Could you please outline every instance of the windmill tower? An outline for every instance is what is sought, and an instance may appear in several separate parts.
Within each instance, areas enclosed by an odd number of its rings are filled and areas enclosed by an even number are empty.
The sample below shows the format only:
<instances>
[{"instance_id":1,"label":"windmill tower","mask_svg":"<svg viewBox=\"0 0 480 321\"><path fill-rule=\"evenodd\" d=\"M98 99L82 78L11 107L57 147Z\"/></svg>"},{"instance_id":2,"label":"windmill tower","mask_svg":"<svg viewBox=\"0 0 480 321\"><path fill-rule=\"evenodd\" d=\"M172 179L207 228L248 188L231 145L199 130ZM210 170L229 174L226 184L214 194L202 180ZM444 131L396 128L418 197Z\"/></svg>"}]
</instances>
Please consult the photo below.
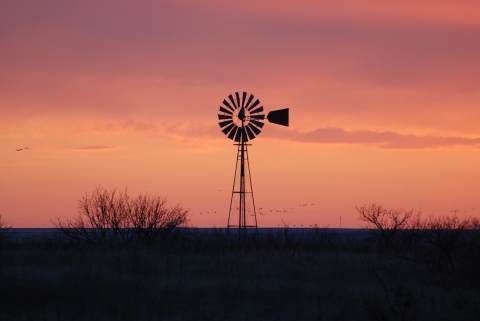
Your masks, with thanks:
<instances>
[{"instance_id":1,"label":"windmill tower","mask_svg":"<svg viewBox=\"0 0 480 321\"><path fill-rule=\"evenodd\" d=\"M220 126L224 134L230 139L236 142L237 150L237 155L234 179L228 218L227 228L238 228L239 239L242 241L246 239L247 228L258 228L257 221L248 154L248 141L253 139L259 135L264 125L265 115L263 114L264 110L260 103L259 99L254 100L254 95L250 94L247 100L248 94L244 91L241 98L237 91L234 96L230 95L225 99L220 107L218 117ZM266 118L269 122L285 126L289 124L289 109L282 109L269 112Z\"/></svg>"}]
</instances>

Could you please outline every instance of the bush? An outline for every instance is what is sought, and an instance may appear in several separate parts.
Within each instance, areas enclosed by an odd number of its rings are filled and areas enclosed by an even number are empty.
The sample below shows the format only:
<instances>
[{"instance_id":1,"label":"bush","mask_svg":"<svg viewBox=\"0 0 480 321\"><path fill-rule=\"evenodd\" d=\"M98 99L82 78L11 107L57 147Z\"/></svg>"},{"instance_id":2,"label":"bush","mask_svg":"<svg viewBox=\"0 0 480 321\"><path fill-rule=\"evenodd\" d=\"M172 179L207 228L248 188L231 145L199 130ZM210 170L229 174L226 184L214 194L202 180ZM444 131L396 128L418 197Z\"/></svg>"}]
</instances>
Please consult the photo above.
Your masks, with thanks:
<instances>
[{"instance_id":1,"label":"bush","mask_svg":"<svg viewBox=\"0 0 480 321\"><path fill-rule=\"evenodd\" d=\"M392 258L404 259L411 262L416 262L443 273L458 274L465 276L473 282L480 283L480 278L476 276L480 265L480 222L479 218L452 216L439 216L422 219L420 211L415 215L413 210L395 209L387 209L374 203L357 208L361 220L368 223L366 227L371 230L375 243L383 246L382 254L387 254Z\"/></svg>"},{"instance_id":2,"label":"bush","mask_svg":"<svg viewBox=\"0 0 480 321\"><path fill-rule=\"evenodd\" d=\"M97 244L109 243L126 244L137 242L151 244L166 237L173 228L186 224L188 211L183 209L178 205L172 208L166 208L166 197L143 194L131 199L126 190L119 192L115 189L110 191L99 186L90 195L86 193L79 201L78 216L72 219L57 218L53 225L61 230L62 234L68 238L74 240Z\"/></svg>"},{"instance_id":3,"label":"bush","mask_svg":"<svg viewBox=\"0 0 480 321\"><path fill-rule=\"evenodd\" d=\"M411 210L399 209L388 209L380 205L374 203L369 205L364 205L356 208L360 216L359 219L367 223L365 227L371 230L377 243L382 243L387 246L390 246L399 236L401 230L413 228L412 223L420 220L420 211L415 215L412 208Z\"/></svg>"},{"instance_id":4,"label":"bush","mask_svg":"<svg viewBox=\"0 0 480 321\"><path fill-rule=\"evenodd\" d=\"M451 272L455 271L458 263L463 260L469 249L472 244L468 236L476 236L476 232L471 230L471 218L468 217L462 218L455 216L449 216L431 217L423 223L425 231L425 238L427 243L430 247L429 255L424 257L424 261L441 271Z\"/></svg>"}]
</instances>

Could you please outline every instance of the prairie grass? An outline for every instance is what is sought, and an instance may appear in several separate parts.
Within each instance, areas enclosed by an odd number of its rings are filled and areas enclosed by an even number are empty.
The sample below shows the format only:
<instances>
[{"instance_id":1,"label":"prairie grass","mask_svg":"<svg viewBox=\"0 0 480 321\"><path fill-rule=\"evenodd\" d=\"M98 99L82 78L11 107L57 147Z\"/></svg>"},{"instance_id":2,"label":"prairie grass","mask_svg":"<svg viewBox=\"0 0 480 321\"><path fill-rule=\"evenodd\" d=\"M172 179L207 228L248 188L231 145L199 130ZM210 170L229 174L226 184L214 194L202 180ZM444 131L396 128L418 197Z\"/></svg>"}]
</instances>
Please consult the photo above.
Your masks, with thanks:
<instances>
[{"instance_id":1,"label":"prairie grass","mask_svg":"<svg viewBox=\"0 0 480 321\"><path fill-rule=\"evenodd\" d=\"M301 238L289 232L274 234L241 245L216 231L209 233L194 232L174 234L164 243L152 245L112 245L96 246L68 242L62 239L18 241L3 242L0 247L0 320L456 320L480 320L480 287L463 275L441 272L413 261L382 254L368 242L348 242L332 236L328 238Z\"/></svg>"}]
</instances>

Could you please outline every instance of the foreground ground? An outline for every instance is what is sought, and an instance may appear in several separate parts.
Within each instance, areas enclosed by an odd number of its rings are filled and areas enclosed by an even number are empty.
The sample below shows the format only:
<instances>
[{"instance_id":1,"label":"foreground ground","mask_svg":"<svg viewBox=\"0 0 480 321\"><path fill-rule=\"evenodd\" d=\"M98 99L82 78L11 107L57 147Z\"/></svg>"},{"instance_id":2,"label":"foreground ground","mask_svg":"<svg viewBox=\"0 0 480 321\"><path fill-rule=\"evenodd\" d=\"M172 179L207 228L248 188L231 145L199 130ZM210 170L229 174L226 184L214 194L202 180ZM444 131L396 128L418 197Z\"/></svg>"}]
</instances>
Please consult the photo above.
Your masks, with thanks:
<instances>
[{"instance_id":1,"label":"foreground ground","mask_svg":"<svg viewBox=\"0 0 480 321\"><path fill-rule=\"evenodd\" d=\"M474 273L458 264L453 270L421 262L416 256L398 255L398 251L386 250L367 240L361 242L317 230L308 237L298 237L285 230L242 244L215 233L190 232L186 235L175 235L161 243L152 245L90 245L67 241L57 238L43 240L3 241L0 248L0 320L480 320L480 287Z\"/></svg>"}]
</instances>

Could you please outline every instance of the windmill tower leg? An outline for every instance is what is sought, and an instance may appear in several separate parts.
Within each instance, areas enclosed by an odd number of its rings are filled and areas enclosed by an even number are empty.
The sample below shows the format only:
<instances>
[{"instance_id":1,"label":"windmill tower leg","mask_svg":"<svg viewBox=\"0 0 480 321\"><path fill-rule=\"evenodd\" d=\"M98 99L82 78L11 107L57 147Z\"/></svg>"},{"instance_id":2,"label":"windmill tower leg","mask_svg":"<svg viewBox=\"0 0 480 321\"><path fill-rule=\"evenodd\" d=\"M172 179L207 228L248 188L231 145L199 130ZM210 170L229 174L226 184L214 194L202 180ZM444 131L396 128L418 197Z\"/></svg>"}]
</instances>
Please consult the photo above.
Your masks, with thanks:
<instances>
[{"instance_id":1,"label":"windmill tower leg","mask_svg":"<svg viewBox=\"0 0 480 321\"><path fill-rule=\"evenodd\" d=\"M239 194L240 198L239 207L239 229L240 241L244 241L246 237L246 213L245 190L245 162L245 144L242 140L241 144L240 167L240 190Z\"/></svg>"},{"instance_id":2,"label":"windmill tower leg","mask_svg":"<svg viewBox=\"0 0 480 321\"><path fill-rule=\"evenodd\" d=\"M257 229L257 224L256 211L254 201L252 184L249 165L247 144L241 141L238 145L237 155L237 159L233 186L227 228L238 228L238 233L239 241L245 241L247 236L247 228L253 228ZM236 220L234 213L238 213L238 222Z\"/></svg>"},{"instance_id":3,"label":"windmill tower leg","mask_svg":"<svg viewBox=\"0 0 480 321\"><path fill-rule=\"evenodd\" d=\"M248 154L247 145L245 145L246 165L247 167L248 181L250 188L251 200L253 208L253 216L254 222L255 232L257 232L258 226L257 222L256 209L254 199L253 188L251 176L249 161Z\"/></svg>"}]
</instances>

